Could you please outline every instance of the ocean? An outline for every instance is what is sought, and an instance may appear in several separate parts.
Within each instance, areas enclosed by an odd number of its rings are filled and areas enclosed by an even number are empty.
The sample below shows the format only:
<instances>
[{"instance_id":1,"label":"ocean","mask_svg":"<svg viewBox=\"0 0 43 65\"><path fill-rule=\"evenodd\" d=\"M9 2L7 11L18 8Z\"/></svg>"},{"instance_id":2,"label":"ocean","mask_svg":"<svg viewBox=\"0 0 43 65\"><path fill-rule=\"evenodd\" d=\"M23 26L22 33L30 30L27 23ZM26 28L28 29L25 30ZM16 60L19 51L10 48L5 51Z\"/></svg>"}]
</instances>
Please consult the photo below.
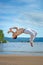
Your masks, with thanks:
<instances>
[{"instance_id":1,"label":"ocean","mask_svg":"<svg viewBox=\"0 0 43 65\"><path fill-rule=\"evenodd\" d=\"M0 55L2 55L5 54L8 55L8 54L15 54L15 55L32 55L32 56L43 56L43 40L41 39L42 41L39 40L38 38L37 41L34 41L34 43L33 44L35 45L32 47L30 46L30 44L27 38L25 38L26 40L22 39L22 41L20 39L16 42L16 40L14 41L11 40L11 38L9 39L7 38L7 39L9 42L6 43L0 43ZM10 40L10 41L9 40ZM23 40L24 40L24 41ZM39 40L39 41L38 40Z\"/></svg>"},{"instance_id":2,"label":"ocean","mask_svg":"<svg viewBox=\"0 0 43 65\"><path fill-rule=\"evenodd\" d=\"M35 39L33 44L35 45L32 47L30 45L29 38L20 38L14 39L5 37L5 40L9 41L6 43L0 43L0 53L1 55L6 54L6 55L10 54L21 55L31 55L36 56L34 55L39 56L43 56L43 38L39 37L41 38L37 38Z\"/></svg>"}]
</instances>

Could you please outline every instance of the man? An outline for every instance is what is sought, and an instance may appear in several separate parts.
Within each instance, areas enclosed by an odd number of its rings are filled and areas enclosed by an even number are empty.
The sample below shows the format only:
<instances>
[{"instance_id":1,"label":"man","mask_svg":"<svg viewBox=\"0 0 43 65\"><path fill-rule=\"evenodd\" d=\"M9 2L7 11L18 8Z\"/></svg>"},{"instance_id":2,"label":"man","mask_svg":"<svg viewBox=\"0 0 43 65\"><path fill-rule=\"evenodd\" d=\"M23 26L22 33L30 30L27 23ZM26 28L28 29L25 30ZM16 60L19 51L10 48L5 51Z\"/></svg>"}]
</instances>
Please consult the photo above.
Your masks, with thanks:
<instances>
[{"instance_id":1,"label":"man","mask_svg":"<svg viewBox=\"0 0 43 65\"><path fill-rule=\"evenodd\" d=\"M22 28L14 27L12 28L10 28L8 32L8 33L12 32L12 35L13 39L16 39L18 35L23 34L21 33L28 34L30 35L30 43L33 48L33 41L35 38L37 34L37 32L31 29L25 30L27 29ZM11 29L16 29L16 31L15 32Z\"/></svg>"}]
</instances>

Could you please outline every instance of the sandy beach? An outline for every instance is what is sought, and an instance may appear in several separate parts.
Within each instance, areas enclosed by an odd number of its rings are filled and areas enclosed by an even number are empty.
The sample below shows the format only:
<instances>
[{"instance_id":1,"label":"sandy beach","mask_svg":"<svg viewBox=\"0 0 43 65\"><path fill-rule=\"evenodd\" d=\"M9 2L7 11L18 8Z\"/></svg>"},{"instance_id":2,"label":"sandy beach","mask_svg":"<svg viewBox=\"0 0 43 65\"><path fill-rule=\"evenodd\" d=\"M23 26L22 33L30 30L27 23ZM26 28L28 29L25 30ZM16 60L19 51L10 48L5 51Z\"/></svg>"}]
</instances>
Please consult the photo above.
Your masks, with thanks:
<instances>
[{"instance_id":1,"label":"sandy beach","mask_svg":"<svg viewBox=\"0 0 43 65\"><path fill-rule=\"evenodd\" d=\"M17 55L19 56L15 55L0 55L0 65L43 65L43 56L21 56Z\"/></svg>"}]
</instances>

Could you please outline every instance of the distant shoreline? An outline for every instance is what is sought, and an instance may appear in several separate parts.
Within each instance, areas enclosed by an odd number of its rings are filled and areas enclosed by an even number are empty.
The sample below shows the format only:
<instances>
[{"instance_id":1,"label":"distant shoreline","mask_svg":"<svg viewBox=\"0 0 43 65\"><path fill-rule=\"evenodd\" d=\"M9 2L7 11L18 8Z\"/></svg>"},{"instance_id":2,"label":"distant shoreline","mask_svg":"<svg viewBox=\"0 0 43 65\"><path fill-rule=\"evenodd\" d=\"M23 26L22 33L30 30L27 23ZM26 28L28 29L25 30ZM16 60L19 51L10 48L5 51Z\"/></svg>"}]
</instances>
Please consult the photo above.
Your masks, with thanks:
<instances>
[{"instance_id":1,"label":"distant shoreline","mask_svg":"<svg viewBox=\"0 0 43 65\"><path fill-rule=\"evenodd\" d=\"M18 37L17 39L13 39L11 38L5 37L5 41L6 40L9 42L29 42L29 38L28 38L24 37L26 38L22 37ZM36 37L34 40L34 42L43 42L43 37Z\"/></svg>"}]
</instances>

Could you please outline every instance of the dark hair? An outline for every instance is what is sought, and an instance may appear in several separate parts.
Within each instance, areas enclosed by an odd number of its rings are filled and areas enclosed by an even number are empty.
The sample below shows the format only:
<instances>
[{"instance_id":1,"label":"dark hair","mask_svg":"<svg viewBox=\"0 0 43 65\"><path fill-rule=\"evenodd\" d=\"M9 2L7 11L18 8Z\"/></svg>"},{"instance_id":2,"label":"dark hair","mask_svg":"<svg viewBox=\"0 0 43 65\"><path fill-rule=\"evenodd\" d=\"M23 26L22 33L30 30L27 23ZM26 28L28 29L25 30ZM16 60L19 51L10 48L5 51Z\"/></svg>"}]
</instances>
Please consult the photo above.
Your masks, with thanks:
<instances>
[{"instance_id":1,"label":"dark hair","mask_svg":"<svg viewBox=\"0 0 43 65\"><path fill-rule=\"evenodd\" d=\"M12 39L17 39L17 36L14 38Z\"/></svg>"}]
</instances>

